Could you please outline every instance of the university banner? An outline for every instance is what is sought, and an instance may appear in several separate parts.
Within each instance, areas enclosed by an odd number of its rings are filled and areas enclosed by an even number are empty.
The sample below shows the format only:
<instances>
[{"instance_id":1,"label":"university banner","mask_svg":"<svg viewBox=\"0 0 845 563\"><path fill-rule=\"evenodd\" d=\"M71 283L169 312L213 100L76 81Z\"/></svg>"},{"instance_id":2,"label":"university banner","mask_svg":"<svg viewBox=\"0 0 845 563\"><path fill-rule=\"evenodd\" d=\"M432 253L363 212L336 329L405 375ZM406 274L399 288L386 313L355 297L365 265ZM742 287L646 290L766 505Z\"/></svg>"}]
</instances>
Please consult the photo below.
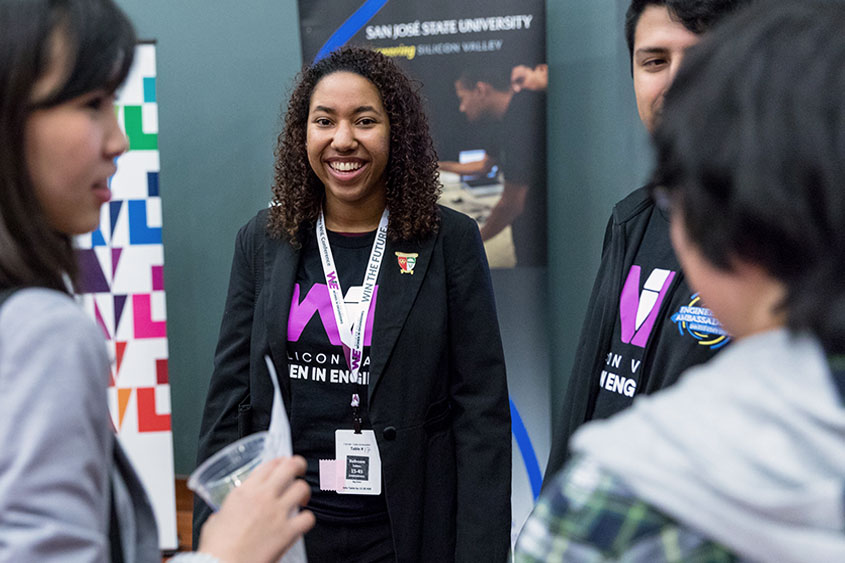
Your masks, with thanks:
<instances>
[{"instance_id":1,"label":"university banner","mask_svg":"<svg viewBox=\"0 0 845 563\"><path fill-rule=\"evenodd\" d=\"M81 283L81 299L84 307L104 333L112 362L108 399L114 428L150 497L158 524L160 548L164 550L175 549L178 544L176 528L173 455L163 262L161 198L159 192L158 111L156 96L156 71L155 44L138 44L133 66L116 102L118 117L129 141L129 150L117 160L118 172L109 180L113 199L102 207L100 225L94 233L77 238Z\"/></svg>"},{"instance_id":2,"label":"university banner","mask_svg":"<svg viewBox=\"0 0 845 563\"><path fill-rule=\"evenodd\" d=\"M308 64L347 44L375 49L390 57L419 83L440 163L440 178L444 188L440 203L466 213L478 222L493 273L509 373L514 444L513 523L517 532L539 493L543 465L547 458L550 421L548 367L544 309L546 250L546 92L548 73L545 58L545 1L536 0L299 0L300 29L304 64ZM519 304L519 312L508 304Z\"/></svg>"}]
</instances>

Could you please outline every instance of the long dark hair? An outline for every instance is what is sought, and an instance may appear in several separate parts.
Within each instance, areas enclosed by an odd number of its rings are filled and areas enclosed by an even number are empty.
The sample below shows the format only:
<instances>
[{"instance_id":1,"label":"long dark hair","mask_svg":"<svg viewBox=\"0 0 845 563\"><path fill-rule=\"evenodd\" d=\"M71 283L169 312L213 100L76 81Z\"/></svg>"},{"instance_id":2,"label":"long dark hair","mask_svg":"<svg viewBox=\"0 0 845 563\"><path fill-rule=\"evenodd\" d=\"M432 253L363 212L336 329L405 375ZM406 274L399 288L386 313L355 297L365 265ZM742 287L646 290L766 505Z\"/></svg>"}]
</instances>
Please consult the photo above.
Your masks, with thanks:
<instances>
[{"instance_id":1,"label":"long dark hair","mask_svg":"<svg viewBox=\"0 0 845 563\"><path fill-rule=\"evenodd\" d=\"M324 193L324 187L311 168L307 157L306 142L307 119L312 92L321 78L335 72L346 71L360 75L373 83L379 92L390 122L390 151L386 174L386 202L391 215L387 235L393 240L410 240L422 238L435 232L439 224L439 215L436 203L440 192L436 156L421 99L412 81L387 57L377 52L362 48L346 47L307 67L300 73L288 105L284 129L278 138L273 191L275 205L271 208L268 229L272 236L288 239L297 247L302 228L313 225L319 213Z\"/></svg>"},{"instance_id":2,"label":"long dark hair","mask_svg":"<svg viewBox=\"0 0 845 563\"><path fill-rule=\"evenodd\" d=\"M130 22L111 0L0 0L0 287L25 286L41 286L65 291L64 274L74 278L77 269L70 236L51 229L35 196L24 153L26 121L34 111L50 108L94 90L114 91L124 80L132 63L136 38ZM35 102L31 99L33 87L49 68L53 43L59 40L68 64L65 81L43 99Z\"/></svg>"},{"instance_id":3,"label":"long dark hair","mask_svg":"<svg viewBox=\"0 0 845 563\"><path fill-rule=\"evenodd\" d=\"M717 28L698 45L690 49L665 100L663 121L654 135L659 159L654 180L672 191L682 213L688 235L712 264L729 271L734 257L757 265L786 286L784 309L790 328L815 333L829 353L845 353L845 120L845 5L811 0L761 2Z\"/></svg>"}]
</instances>

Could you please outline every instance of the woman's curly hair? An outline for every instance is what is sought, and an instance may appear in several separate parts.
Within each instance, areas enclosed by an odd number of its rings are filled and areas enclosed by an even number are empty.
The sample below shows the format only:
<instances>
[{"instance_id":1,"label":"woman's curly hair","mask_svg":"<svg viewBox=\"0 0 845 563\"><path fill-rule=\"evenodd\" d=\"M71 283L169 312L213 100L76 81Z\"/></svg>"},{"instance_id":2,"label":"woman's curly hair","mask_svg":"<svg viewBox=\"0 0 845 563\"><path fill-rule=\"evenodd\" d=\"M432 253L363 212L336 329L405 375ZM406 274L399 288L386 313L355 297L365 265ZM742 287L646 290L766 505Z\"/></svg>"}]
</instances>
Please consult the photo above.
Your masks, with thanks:
<instances>
[{"instance_id":1,"label":"woman's curly hair","mask_svg":"<svg viewBox=\"0 0 845 563\"><path fill-rule=\"evenodd\" d=\"M386 169L386 204L390 212L388 236L391 240L417 240L435 233L439 224L439 212L436 204L441 188L438 176L436 155L417 86L388 57L372 50L355 47L344 47L301 71L288 104L284 128L277 141L272 206L269 213L268 230L272 237L289 239L295 247L301 245L301 232L315 224L323 201L325 188L310 166L307 153L306 136L310 100L317 83L325 76L340 71L353 72L371 81L379 92L389 120L390 130L389 157Z\"/></svg>"}]
</instances>

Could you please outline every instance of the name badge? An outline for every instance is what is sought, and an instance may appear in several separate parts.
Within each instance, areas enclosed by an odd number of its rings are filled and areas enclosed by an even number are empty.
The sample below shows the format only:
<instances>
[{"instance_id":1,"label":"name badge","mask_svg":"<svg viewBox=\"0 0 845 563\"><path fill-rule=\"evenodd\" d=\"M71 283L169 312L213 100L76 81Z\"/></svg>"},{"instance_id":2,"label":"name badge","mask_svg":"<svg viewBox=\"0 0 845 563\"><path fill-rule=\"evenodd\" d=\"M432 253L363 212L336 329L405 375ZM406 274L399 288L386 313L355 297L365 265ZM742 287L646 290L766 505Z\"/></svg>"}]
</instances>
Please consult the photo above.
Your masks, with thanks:
<instances>
[{"instance_id":1,"label":"name badge","mask_svg":"<svg viewBox=\"0 0 845 563\"><path fill-rule=\"evenodd\" d=\"M354 494L377 495L381 494L381 461L374 430L364 430L358 434L351 430L336 430L335 437L336 462L339 466L338 471L343 473L343 487L336 491L341 494Z\"/></svg>"}]
</instances>

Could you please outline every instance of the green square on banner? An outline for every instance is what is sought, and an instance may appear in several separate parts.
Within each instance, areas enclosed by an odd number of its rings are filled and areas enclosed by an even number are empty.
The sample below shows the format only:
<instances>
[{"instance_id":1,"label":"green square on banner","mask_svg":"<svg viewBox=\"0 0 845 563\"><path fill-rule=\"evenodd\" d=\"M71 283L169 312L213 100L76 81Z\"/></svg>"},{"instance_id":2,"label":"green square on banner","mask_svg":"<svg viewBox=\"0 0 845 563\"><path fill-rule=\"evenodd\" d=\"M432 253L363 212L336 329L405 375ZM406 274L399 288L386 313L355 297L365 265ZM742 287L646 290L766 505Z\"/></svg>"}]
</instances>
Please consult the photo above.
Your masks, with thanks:
<instances>
[{"instance_id":1,"label":"green square on banner","mask_svg":"<svg viewBox=\"0 0 845 563\"><path fill-rule=\"evenodd\" d=\"M158 150L157 138L157 134L147 134L143 132L142 125L142 106L124 106L124 115L125 131L129 140L130 150Z\"/></svg>"},{"instance_id":2,"label":"green square on banner","mask_svg":"<svg viewBox=\"0 0 845 563\"><path fill-rule=\"evenodd\" d=\"M155 77L143 77L144 103L156 103L156 81Z\"/></svg>"}]
</instances>

